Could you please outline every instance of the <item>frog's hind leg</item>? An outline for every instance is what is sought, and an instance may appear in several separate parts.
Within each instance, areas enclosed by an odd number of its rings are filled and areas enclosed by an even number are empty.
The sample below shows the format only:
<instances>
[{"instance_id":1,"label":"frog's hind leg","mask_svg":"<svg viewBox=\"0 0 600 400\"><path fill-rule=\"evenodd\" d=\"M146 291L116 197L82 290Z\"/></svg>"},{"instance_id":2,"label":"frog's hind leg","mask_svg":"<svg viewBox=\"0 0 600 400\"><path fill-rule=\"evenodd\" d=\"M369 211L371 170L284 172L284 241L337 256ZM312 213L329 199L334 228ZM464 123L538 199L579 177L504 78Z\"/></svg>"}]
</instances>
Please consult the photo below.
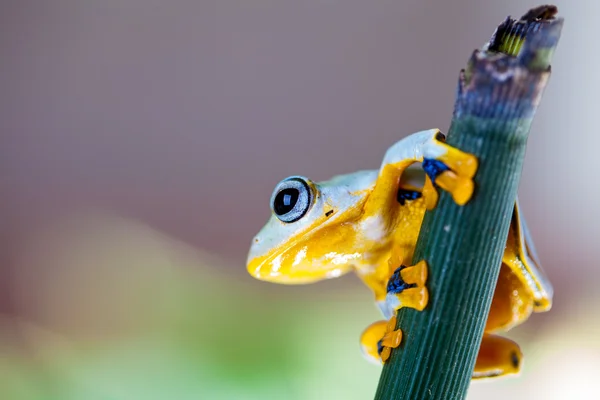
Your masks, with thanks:
<instances>
[{"instance_id":1,"label":"frog's hind leg","mask_svg":"<svg viewBox=\"0 0 600 400\"><path fill-rule=\"evenodd\" d=\"M519 373L522 365L523 356L518 344L512 340L499 336L485 333L478 354L472 377L474 379L494 378ZM392 349L400 346L402 339L402 331L396 328L396 316L387 321L383 320L373 323L364 330L360 338L361 349L366 359L373 363L378 364L384 363L389 359Z\"/></svg>"},{"instance_id":2,"label":"frog's hind leg","mask_svg":"<svg viewBox=\"0 0 600 400\"><path fill-rule=\"evenodd\" d=\"M522 353L517 343L509 339L491 334L485 334L482 341L476 361L475 369L471 378L475 379L490 378L519 373L522 363Z\"/></svg>"},{"instance_id":3,"label":"frog's hind leg","mask_svg":"<svg viewBox=\"0 0 600 400\"><path fill-rule=\"evenodd\" d=\"M391 353L391 348L396 348L400 345L402 338L402 330L395 330L396 324L396 318L394 315L389 321L381 320L369 325L363 332L360 339L361 349L366 359L373 363L380 364L388 359Z\"/></svg>"}]
</instances>

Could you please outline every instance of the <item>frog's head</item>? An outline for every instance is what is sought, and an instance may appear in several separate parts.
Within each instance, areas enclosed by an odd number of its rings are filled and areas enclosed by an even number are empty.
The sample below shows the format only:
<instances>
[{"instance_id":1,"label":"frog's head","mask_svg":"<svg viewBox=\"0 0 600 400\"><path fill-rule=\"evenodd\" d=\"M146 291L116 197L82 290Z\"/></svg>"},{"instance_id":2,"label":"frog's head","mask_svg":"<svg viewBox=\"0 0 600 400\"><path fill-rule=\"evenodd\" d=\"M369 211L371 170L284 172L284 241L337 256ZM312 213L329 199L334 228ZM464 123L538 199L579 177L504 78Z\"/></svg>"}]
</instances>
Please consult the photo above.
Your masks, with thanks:
<instances>
[{"instance_id":1,"label":"frog's head","mask_svg":"<svg viewBox=\"0 0 600 400\"><path fill-rule=\"evenodd\" d=\"M354 174L339 177L325 183L317 184L302 176L294 176L284 179L276 185L270 200L272 214L267 223L254 238L248 255L247 266L248 272L257 279L278 283L293 284L301 284L339 276L350 270L352 260L361 256L356 250L353 239L356 235L355 222L361 215L362 206L369 193L368 187L374 180L372 175L366 178Z\"/></svg>"}]
</instances>

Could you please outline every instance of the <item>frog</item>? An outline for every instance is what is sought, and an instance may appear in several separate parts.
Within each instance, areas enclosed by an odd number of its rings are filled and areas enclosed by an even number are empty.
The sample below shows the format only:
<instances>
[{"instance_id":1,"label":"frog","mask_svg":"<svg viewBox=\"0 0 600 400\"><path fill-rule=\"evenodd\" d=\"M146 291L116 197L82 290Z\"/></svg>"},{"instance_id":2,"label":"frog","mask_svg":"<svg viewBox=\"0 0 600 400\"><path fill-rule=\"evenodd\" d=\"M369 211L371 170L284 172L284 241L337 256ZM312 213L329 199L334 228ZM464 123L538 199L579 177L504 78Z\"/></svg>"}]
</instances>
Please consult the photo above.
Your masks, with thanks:
<instances>
[{"instance_id":1,"label":"frog","mask_svg":"<svg viewBox=\"0 0 600 400\"><path fill-rule=\"evenodd\" d=\"M478 168L478 158L447 144L445 135L438 129L429 129L411 134L397 141L386 151L379 169L365 170L337 176L325 182L315 182L304 176L296 175L285 178L276 185L270 198L271 214L266 224L252 239L246 266L249 274L259 280L281 284L306 284L339 277L353 271L371 291L384 319L369 325L360 336L360 347L366 359L378 364L386 363L392 350L401 345L403 332L396 328L396 313L403 307L423 311L429 302L427 279L429 271L426 259L410 266L425 212L436 207L441 191L448 192L457 205L464 206L472 198L475 186L474 177ZM552 304L553 289L542 268L524 218L516 198L499 275L472 377L476 379L499 377L519 373L523 356L520 346L514 341L500 335L527 320L532 313L548 311Z\"/></svg>"}]
</instances>

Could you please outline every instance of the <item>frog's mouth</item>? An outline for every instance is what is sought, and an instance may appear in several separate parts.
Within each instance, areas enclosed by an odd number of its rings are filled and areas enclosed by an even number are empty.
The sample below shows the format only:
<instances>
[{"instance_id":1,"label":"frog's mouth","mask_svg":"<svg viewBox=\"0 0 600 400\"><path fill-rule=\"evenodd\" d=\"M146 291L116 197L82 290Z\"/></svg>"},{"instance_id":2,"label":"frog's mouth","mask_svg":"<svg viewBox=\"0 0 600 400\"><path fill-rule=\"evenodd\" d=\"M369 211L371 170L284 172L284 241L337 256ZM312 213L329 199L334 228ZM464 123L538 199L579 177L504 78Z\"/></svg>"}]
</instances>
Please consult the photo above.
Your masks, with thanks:
<instances>
[{"instance_id":1,"label":"frog's mouth","mask_svg":"<svg viewBox=\"0 0 600 400\"><path fill-rule=\"evenodd\" d=\"M306 249L302 249L291 256L289 251L280 251L274 254L264 257L257 257L248 260L247 269L250 275L259 280L275 283L292 285L299 284L307 284L319 281L324 279L336 277L342 274L341 268L331 269L316 268L314 264L310 264L302 259L306 254Z\"/></svg>"},{"instance_id":2,"label":"frog's mouth","mask_svg":"<svg viewBox=\"0 0 600 400\"><path fill-rule=\"evenodd\" d=\"M254 255L252 251L250 252L247 263L247 269L249 274L257 279L274 283L293 285L298 284L306 284L315 282L326 279L338 277L349 271L350 267L345 263L337 263L328 258L336 254L330 251L325 257L314 257L308 245L300 243L297 244L291 244L282 249L281 248L264 255Z\"/></svg>"}]
</instances>

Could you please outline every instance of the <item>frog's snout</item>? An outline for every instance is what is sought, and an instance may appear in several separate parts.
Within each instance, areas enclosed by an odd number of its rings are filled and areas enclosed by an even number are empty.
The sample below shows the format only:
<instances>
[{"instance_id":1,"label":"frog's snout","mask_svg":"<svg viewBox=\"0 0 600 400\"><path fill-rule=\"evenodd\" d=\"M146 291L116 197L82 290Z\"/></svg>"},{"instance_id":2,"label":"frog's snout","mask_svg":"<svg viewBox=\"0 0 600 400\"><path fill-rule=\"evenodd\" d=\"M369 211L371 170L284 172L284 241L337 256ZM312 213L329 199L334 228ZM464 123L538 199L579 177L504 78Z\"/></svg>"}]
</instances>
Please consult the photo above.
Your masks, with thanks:
<instances>
[{"instance_id":1,"label":"frog's snout","mask_svg":"<svg viewBox=\"0 0 600 400\"><path fill-rule=\"evenodd\" d=\"M261 256L253 256L252 252L248 255L247 266L247 270L250 275L256 279L264 281L272 282L277 283L281 281L281 274L277 267L278 260L270 260L269 257Z\"/></svg>"},{"instance_id":2,"label":"frog's snout","mask_svg":"<svg viewBox=\"0 0 600 400\"><path fill-rule=\"evenodd\" d=\"M257 234L252 240L247 259L247 272L253 277L260 280L270 280L269 277L273 274L272 268L269 267L268 256L269 251L265 247L264 240Z\"/></svg>"},{"instance_id":3,"label":"frog's snout","mask_svg":"<svg viewBox=\"0 0 600 400\"><path fill-rule=\"evenodd\" d=\"M306 267L307 264L303 262L306 254L306 249L298 251L293 251L288 248L284 250L272 247L268 237L266 239L258 235L253 238L247 260L247 270L250 275L256 279L273 283L286 284L290 285L310 283L324 278L323 274L315 271L311 272Z\"/></svg>"}]
</instances>

